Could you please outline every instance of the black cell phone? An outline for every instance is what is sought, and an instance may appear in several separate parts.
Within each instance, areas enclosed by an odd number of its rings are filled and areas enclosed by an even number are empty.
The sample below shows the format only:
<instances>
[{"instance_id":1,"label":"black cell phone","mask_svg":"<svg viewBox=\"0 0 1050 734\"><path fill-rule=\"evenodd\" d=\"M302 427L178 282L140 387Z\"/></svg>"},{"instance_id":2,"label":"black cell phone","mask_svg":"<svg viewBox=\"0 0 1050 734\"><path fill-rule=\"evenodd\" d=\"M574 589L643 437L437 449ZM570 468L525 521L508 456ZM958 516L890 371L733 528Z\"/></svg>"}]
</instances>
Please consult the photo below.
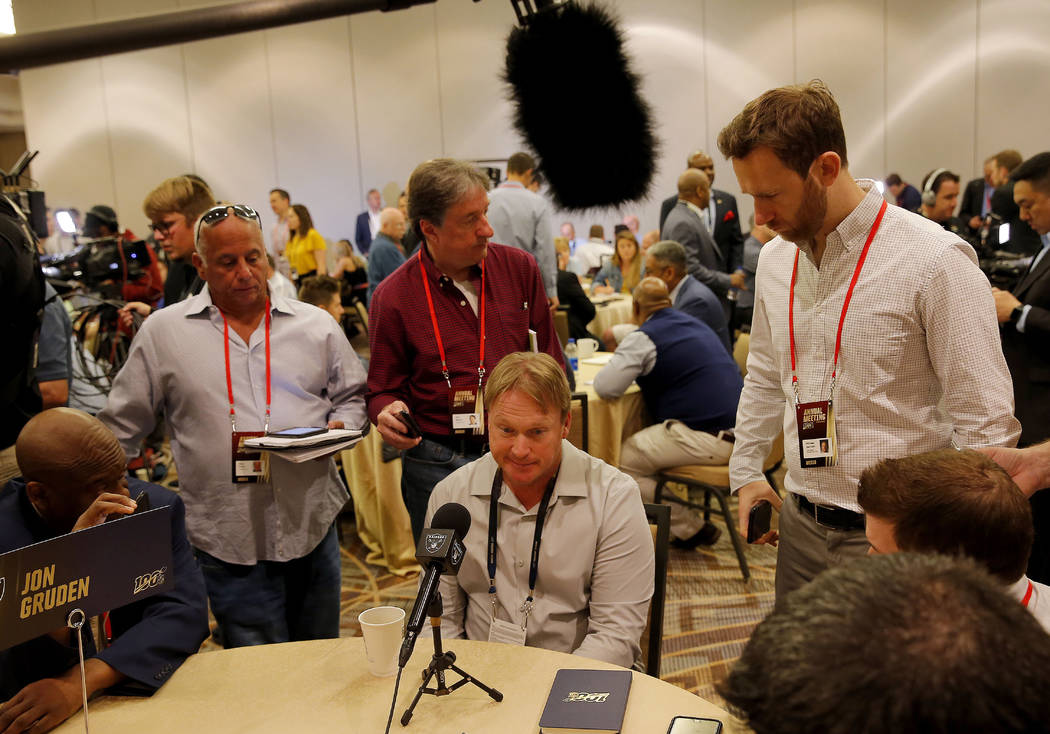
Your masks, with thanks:
<instances>
[{"instance_id":1,"label":"black cell phone","mask_svg":"<svg viewBox=\"0 0 1050 734\"><path fill-rule=\"evenodd\" d=\"M136 504L136 508L132 514L137 514L150 511L151 509L151 503L148 495L144 489L135 499Z\"/></svg>"},{"instance_id":2,"label":"black cell phone","mask_svg":"<svg viewBox=\"0 0 1050 734\"><path fill-rule=\"evenodd\" d=\"M400 417L408 429L407 435L411 438L416 438L422 436L422 431L412 415L408 411L402 410L400 412Z\"/></svg>"},{"instance_id":3,"label":"black cell phone","mask_svg":"<svg viewBox=\"0 0 1050 734\"><path fill-rule=\"evenodd\" d=\"M288 438L302 438L321 434L330 430L326 427L296 427L274 432L268 434L269 437Z\"/></svg>"},{"instance_id":4,"label":"black cell phone","mask_svg":"<svg viewBox=\"0 0 1050 734\"><path fill-rule=\"evenodd\" d=\"M753 543L770 530L772 507L770 501L761 500L750 509L747 537L747 543Z\"/></svg>"},{"instance_id":5,"label":"black cell phone","mask_svg":"<svg viewBox=\"0 0 1050 734\"><path fill-rule=\"evenodd\" d=\"M720 734L722 731L722 723L714 719L684 716L675 716L671 722L667 734Z\"/></svg>"}]
</instances>

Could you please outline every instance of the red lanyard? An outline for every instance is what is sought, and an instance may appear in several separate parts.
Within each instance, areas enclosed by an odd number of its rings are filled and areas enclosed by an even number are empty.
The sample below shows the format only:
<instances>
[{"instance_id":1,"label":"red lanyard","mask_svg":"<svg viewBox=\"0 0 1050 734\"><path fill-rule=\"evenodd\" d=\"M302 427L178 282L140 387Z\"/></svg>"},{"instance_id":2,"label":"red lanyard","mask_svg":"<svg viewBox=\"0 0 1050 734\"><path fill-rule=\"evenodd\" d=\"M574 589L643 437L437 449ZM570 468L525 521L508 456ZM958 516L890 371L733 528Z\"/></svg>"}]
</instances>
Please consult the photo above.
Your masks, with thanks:
<instances>
[{"instance_id":1,"label":"red lanyard","mask_svg":"<svg viewBox=\"0 0 1050 734\"><path fill-rule=\"evenodd\" d=\"M267 299L265 317L265 360L266 382L266 399L264 432L269 434L269 429L271 410L271 359L270 342L271 320L270 303ZM224 346L226 377L232 430L236 433L234 398L231 373L229 327L225 316L220 309L224 324Z\"/></svg>"},{"instance_id":2,"label":"red lanyard","mask_svg":"<svg viewBox=\"0 0 1050 734\"><path fill-rule=\"evenodd\" d=\"M829 394L833 394L841 342L842 329L851 299L854 288L857 282L871 244L878 230L883 216L887 208L887 202L883 201L861 252L852 278L848 288L842 309L838 326L830 388ZM800 250L796 249L789 293L789 316L790 350L792 374L792 383L797 405L800 401L798 381L796 370L796 350L793 325L794 295Z\"/></svg>"},{"instance_id":3,"label":"red lanyard","mask_svg":"<svg viewBox=\"0 0 1050 734\"><path fill-rule=\"evenodd\" d=\"M1022 606L1027 609L1030 601L1033 594L1033 585L1031 581L1028 582L1027 590L1022 600Z\"/></svg>"},{"instance_id":4,"label":"red lanyard","mask_svg":"<svg viewBox=\"0 0 1050 734\"><path fill-rule=\"evenodd\" d=\"M445 352L432 299L431 291L423 262L422 247L421 245L418 256L421 275L428 303L429 311L442 365L442 373L450 389L451 388L450 375L447 365ZM481 289L479 311L480 328L479 349L479 364L478 368L479 388L485 372L484 364L485 346L485 269L484 260L480 262L481 274Z\"/></svg>"}]
</instances>

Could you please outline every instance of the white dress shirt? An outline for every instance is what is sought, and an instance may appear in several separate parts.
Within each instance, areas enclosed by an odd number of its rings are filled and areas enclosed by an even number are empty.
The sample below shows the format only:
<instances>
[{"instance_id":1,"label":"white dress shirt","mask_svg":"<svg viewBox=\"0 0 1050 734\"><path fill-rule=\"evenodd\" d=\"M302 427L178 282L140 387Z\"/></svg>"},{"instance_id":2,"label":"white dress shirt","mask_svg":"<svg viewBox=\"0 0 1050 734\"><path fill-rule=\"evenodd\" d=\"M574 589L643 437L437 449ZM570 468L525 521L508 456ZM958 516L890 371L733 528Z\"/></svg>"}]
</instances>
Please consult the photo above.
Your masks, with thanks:
<instances>
[{"instance_id":1,"label":"white dress shirt","mask_svg":"<svg viewBox=\"0 0 1050 734\"><path fill-rule=\"evenodd\" d=\"M635 481L622 472L562 441L562 464L543 527L534 606L528 622L526 645L580 655L630 667L640 654L640 642L654 585L654 555L652 538ZM491 488L497 466L490 452L437 483L429 501L425 527L438 508L451 501L466 506L472 521L465 541L466 555L457 576L442 576L440 586L443 604L442 634L449 638L488 639L492 607L488 591L487 548ZM528 594L531 552L539 504L527 510L504 482L500 499L496 586L499 620L521 624L521 606Z\"/></svg>"},{"instance_id":2,"label":"white dress shirt","mask_svg":"<svg viewBox=\"0 0 1050 734\"><path fill-rule=\"evenodd\" d=\"M1019 423L1013 416L1012 384L1002 351L990 284L978 268L974 250L955 235L919 215L891 206L886 211L855 288L843 329L834 402L839 457L836 466L801 470L794 405L788 325L789 288L796 245L777 237L761 249L747 375L737 414L735 447L729 467L732 489L763 479L762 465L778 432L785 430L786 488L815 502L860 511L856 485L861 472L876 461L948 447L1014 446L1020 433ZM819 271L806 244L799 259L794 312L799 387L802 403L828 399L837 330L845 295L861 251L883 199L871 181L860 180L866 197L828 236Z\"/></svg>"},{"instance_id":3,"label":"white dress shirt","mask_svg":"<svg viewBox=\"0 0 1050 734\"><path fill-rule=\"evenodd\" d=\"M1007 590L1010 596L1021 602L1027 593L1029 582L1032 586L1032 593L1026 608L1036 619L1046 631L1050 634L1050 587L1041 583L1032 581L1024 574L1019 580L1009 586Z\"/></svg>"},{"instance_id":4,"label":"white dress shirt","mask_svg":"<svg viewBox=\"0 0 1050 734\"><path fill-rule=\"evenodd\" d=\"M151 314L135 338L127 360L113 384L107 407L98 416L116 436L130 459L139 454L142 439L154 428L157 415L165 415L179 477L179 492L186 505L186 527L192 545L228 563L253 564L260 560L286 561L306 556L324 537L348 496L331 458L295 464L271 454L269 481L236 485L232 480L232 437L225 367L223 319L206 286L200 294ZM341 421L350 429L367 425L364 403L365 371L334 319L320 308L271 296L271 430L305 426L325 426L328 420ZM231 328L229 338L231 375L238 431L263 431L266 401L265 318L246 342Z\"/></svg>"}]
</instances>

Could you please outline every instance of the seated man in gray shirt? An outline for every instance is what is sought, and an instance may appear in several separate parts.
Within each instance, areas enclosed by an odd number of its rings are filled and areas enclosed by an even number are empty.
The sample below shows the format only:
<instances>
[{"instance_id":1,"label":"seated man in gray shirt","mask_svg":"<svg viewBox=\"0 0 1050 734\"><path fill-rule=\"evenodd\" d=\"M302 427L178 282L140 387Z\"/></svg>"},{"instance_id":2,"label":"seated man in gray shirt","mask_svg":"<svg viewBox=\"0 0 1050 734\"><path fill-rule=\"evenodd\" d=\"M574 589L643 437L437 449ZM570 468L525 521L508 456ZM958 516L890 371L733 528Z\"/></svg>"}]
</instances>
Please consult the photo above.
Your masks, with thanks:
<instances>
[{"instance_id":1,"label":"seated man in gray shirt","mask_svg":"<svg viewBox=\"0 0 1050 734\"><path fill-rule=\"evenodd\" d=\"M507 355L494 369L485 388L485 410L488 421L491 452L457 470L435 486L429 501L425 526L444 503L457 502L470 512L471 532L465 537L466 554L457 576L442 576L440 589L443 603L442 632L447 636L533 646L575 654L630 667L638 657L654 581L654 546L635 482L626 475L576 448L566 440L570 423L570 392L564 372L547 353L520 352ZM489 566L487 547L498 539L494 563ZM497 527L490 526L490 513L496 513ZM490 595L490 579L495 579L495 592ZM539 553L530 555L535 540Z\"/></svg>"},{"instance_id":2,"label":"seated man in gray shirt","mask_svg":"<svg viewBox=\"0 0 1050 734\"><path fill-rule=\"evenodd\" d=\"M202 567L212 608L227 647L338 636L341 580L338 543L333 522L349 496L330 458L295 464L276 455L253 452L244 446L244 439L288 427L355 428L366 425L363 396L366 374L336 322L323 310L268 293L266 256L258 214L245 205L212 207L198 220L193 260L207 287L199 294L154 313L142 327L99 418L116 434L128 456L137 454L140 441L153 427L158 413L166 418L186 513L187 531Z\"/></svg>"}]
</instances>

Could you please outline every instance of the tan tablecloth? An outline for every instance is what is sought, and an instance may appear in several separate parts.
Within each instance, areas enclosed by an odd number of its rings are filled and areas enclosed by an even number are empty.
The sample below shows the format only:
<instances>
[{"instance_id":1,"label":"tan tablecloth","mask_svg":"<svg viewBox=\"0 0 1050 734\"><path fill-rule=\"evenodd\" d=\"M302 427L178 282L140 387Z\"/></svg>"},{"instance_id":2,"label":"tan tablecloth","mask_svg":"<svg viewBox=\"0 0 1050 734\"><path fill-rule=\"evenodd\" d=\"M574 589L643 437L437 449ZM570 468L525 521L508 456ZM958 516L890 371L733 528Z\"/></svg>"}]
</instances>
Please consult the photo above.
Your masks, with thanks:
<instances>
[{"instance_id":1,"label":"tan tablecloth","mask_svg":"<svg viewBox=\"0 0 1050 734\"><path fill-rule=\"evenodd\" d=\"M383 464L381 456L382 438L374 426L367 437L351 450L341 452L341 458L353 500L358 535L369 551L366 559L368 563L387 567L391 573L403 576L418 570L409 517L401 495L401 458Z\"/></svg>"},{"instance_id":2,"label":"tan tablecloth","mask_svg":"<svg viewBox=\"0 0 1050 734\"><path fill-rule=\"evenodd\" d=\"M338 732L378 734L384 730L396 679L374 677L368 672L362 637L232 649L193 655L152 698L100 697L90 703L91 730L119 734L245 733ZM429 635L420 639L402 678L391 731L421 734L455 733L534 734L556 671L561 668L621 669L609 664L563 653L484 642L456 640L446 642L464 671L505 694L503 702L494 702L480 689L470 684L445 697L423 696L406 728L398 722L419 687L419 673L428 663L433 650ZM704 716L730 722L730 716L717 706L675 686L635 672L623 728L624 734L663 734L674 715ZM64 734L75 734L84 730L82 713L78 713L54 731ZM446 682L453 684L460 676L449 671Z\"/></svg>"},{"instance_id":3,"label":"tan tablecloth","mask_svg":"<svg viewBox=\"0 0 1050 734\"><path fill-rule=\"evenodd\" d=\"M611 400L604 400L597 395L591 383L602 366L587 364L581 361L576 376L577 391L586 391L588 395L589 433L589 453L616 467L619 466L621 445L626 438L644 426L644 405L640 390L636 384L632 384L625 394L619 398Z\"/></svg>"},{"instance_id":4,"label":"tan tablecloth","mask_svg":"<svg viewBox=\"0 0 1050 734\"><path fill-rule=\"evenodd\" d=\"M602 337L605 330L617 324L631 323L633 315L633 299L628 294L612 294L614 299L605 303L596 303L596 316L588 325L588 330L597 336ZM611 296L601 296L600 298L608 298Z\"/></svg>"}]
</instances>

